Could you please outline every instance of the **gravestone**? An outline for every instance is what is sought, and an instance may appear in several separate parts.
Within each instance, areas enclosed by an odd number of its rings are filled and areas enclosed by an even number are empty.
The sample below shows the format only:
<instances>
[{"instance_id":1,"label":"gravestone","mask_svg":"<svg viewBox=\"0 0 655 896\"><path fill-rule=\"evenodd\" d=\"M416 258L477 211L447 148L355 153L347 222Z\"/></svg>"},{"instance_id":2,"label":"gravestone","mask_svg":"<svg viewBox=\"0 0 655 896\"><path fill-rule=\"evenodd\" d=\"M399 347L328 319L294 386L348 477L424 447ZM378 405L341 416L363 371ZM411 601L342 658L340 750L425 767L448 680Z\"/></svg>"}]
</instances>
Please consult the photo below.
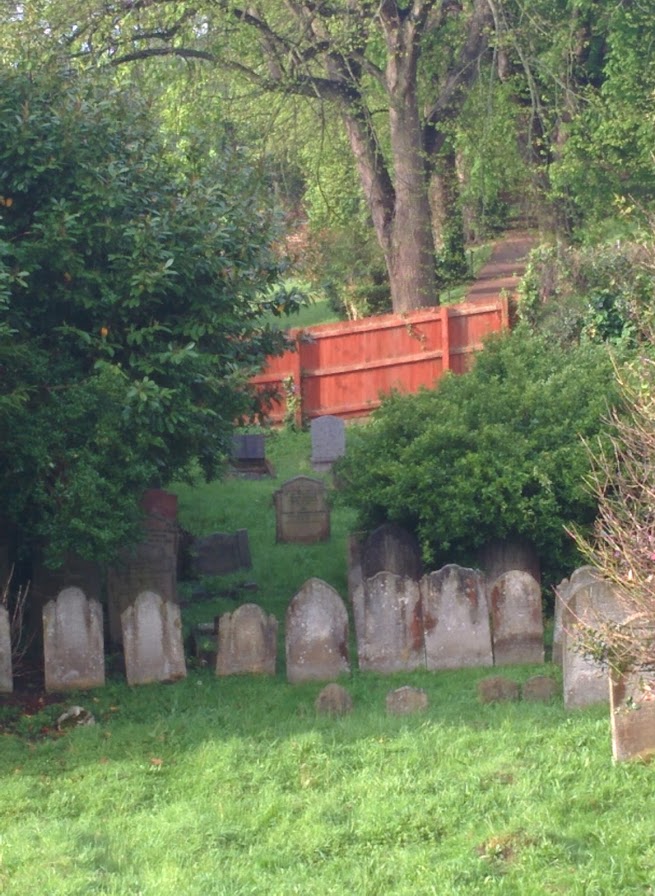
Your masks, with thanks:
<instances>
[{"instance_id":1,"label":"gravestone","mask_svg":"<svg viewBox=\"0 0 655 896\"><path fill-rule=\"evenodd\" d=\"M265 455L265 438L263 434L239 434L233 436L230 462L234 470L238 472L247 478L259 478L271 475L272 471Z\"/></svg>"},{"instance_id":2,"label":"gravestone","mask_svg":"<svg viewBox=\"0 0 655 896\"><path fill-rule=\"evenodd\" d=\"M579 645L581 634L587 629L593 631L607 622L620 622L624 615L611 586L607 581L594 577L590 582L580 584L569 595L562 617L563 690L565 707L570 710L596 704L606 704L609 699L609 679L607 666L582 653Z\"/></svg>"},{"instance_id":3,"label":"gravestone","mask_svg":"<svg viewBox=\"0 0 655 896\"><path fill-rule=\"evenodd\" d=\"M178 605L151 591L143 591L123 611L121 616L126 674L128 684L132 685L160 681L173 681L186 676L180 610Z\"/></svg>"},{"instance_id":4,"label":"gravestone","mask_svg":"<svg viewBox=\"0 0 655 896\"><path fill-rule=\"evenodd\" d=\"M216 662L216 674L220 676L239 674L256 674L275 675L276 668L278 621L273 615L266 614L262 608L255 604L247 603L242 605L233 612L222 614L218 622L218 648Z\"/></svg>"},{"instance_id":5,"label":"gravestone","mask_svg":"<svg viewBox=\"0 0 655 896\"><path fill-rule=\"evenodd\" d=\"M9 614L6 607L0 604L0 693L11 693L13 689L12 655L11 644L11 630Z\"/></svg>"},{"instance_id":6,"label":"gravestone","mask_svg":"<svg viewBox=\"0 0 655 896\"><path fill-rule=\"evenodd\" d=\"M311 439L312 451L311 460L312 468L317 471L329 471L337 459L345 455L345 425L343 420L335 416L325 415L311 421Z\"/></svg>"},{"instance_id":7,"label":"gravestone","mask_svg":"<svg viewBox=\"0 0 655 896\"><path fill-rule=\"evenodd\" d=\"M324 482L305 476L298 476L287 481L273 494L276 514L276 542L313 543L324 541L330 539L330 514Z\"/></svg>"},{"instance_id":8,"label":"gravestone","mask_svg":"<svg viewBox=\"0 0 655 896\"><path fill-rule=\"evenodd\" d=\"M395 523L385 523L373 531L363 542L360 549L360 560L363 579L371 578L382 570L419 581L423 573L420 547L415 536Z\"/></svg>"},{"instance_id":9,"label":"gravestone","mask_svg":"<svg viewBox=\"0 0 655 896\"><path fill-rule=\"evenodd\" d=\"M404 686L388 692L385 699L386 709L387 713L393 715L407 715L422 711L428 708L428 697L427 693L424 689L411 686Z\"/></svg>"},{"instance_id":10,"label":"gravestone","mask_svg":"<svg viewBox=\"0 0 655 896\"><path fill-rule=\"evenodd\" d=\"M540 587L536 580L527 572L519 570L512 570L501 575L491 588L490 607L494 665L533 664L544 662L544 637Z\"/></svg>"},{"instance_id":11,"label":"gravestone","mask_svg":"<svg viewBox=\"0 0 655 896\"><path fill-rule=\"evenodd\" d=\"M552 653L552 662L562 666L563 658L562 654L563 646L563 632L562 625L564 610L574 591L582 585L595 581L598 577L597 571L591 566L583 566L574 571L570 579L563 579L555 589L554 622Z\"/></svg>"},{"instance_id":12,"label":"gravestone","mask_svg":"<svg viewBox=\"0 0 655 896\"><path fill-rule=\"evenodd\" d=\"M243 569L252 569L252 563L249 544L248 533L247 529L240 529L234 534L216 533L200 538L194 538L190 549L191 565L191 577L196 578L202 576L224 575Z\"/></svg>"},{"instance_id":13,"label":"gravestone","mask_svg":"<svg viewBox=\"0 0 655 896\"><path fill-rule=\"evenodd\" d=\"M557 683L552 677L545 675L533 676L525 681L522 687L522 699L529 702L547 702L553 699L559 692L559 688Z\"/></svg>"},{"instance_id":14,"label":"gravestone","mask_svg":"<svg viewBox=\"0 0 655 896\"><path fill-rule=\"evenodd\" d=\"M628 671L621 673L612 670L610 674L610 707L613 759L617 762L638 759L651 759L655 753L655 676L653 672Z\"/></svg>"},{"instance_id":15,"label":"gravestone","mask_svg":"<svg viewBox=\"0 0 655 896\"><path fill-rule=\"evenodd\" d=\"M48 692L99 687L105 684L105 671L102 609L98 600L89 600L79 588L71 587L61 591L55 600L50 601L42 608L45 687Z\"/></svg>"},{"instance_id":16,"label":"gravestone","mask_svg":"<svg viewBox=\"0 0 655 896\"><path fill-rule=\"evenodd\" d=\"M426 575L421 579L420 588L423 604L423 617L426 663L428 669L454 669L476 666L493 666L493 658L489 615L484 576L480 571L448 564L440 570Z\"/></svg>"},{"instance_id":17,"label":"gravestone","mask_svg":"<svg viewBox=\"0 0 655 896\"><path fill-rule=\"evenodd\" d=\"M348 691L340 684L333 682L325 686L317 696L314 704L316 712L321 715L338 716L349 714L353 709L353 701Z\"/></svg>"},{"instance_id":18,"label":"gravestone","mask_svg":"<svg viewBox=\"0 0 655 896\"><path fill-rule=\"evenodd\" d=\"M123 551L117 563L107 571L107 596L110 638L113 643L120 644L123 636L122 615L125 609L134 603L138 595L144 592L153 592L160 595L166 602L177 602L177 560L179 532L175 517L176 509L176 497L164 492L161 500L144 519L142 540L131 548ZM164 497L174 499L163 504ZM149 510L154 503L149 499Z\"/></svg>"},{"instance_id":19,"label":"gravestone","mask_svg":"<svg viewBox=\"0 0 655 896\"><path fill-rule=\"evenodd\" d=\"M511 702L518 701L520 697L520 685L516 682L501 676L492 676L479 681L477 687L478 698L481 703Z\"/></svg>"},{"instance_id":20,"label":"gravestone","mask_svg":"<svg viewBox=\"0 0 655 896\"><path fill-rule=\"evenodd\" d=\"M416 580L389 572L383 571L370 578L365 579L355 590L353 597L353 606L359 663L360 669L382 672L406 671L425 667L425 654L422 605L419 584Z\"/></svg>"},{"instance_id":21,"label":"gravestone","mask_svg":"<svg viewBox=\"0 0 655 896\"><path fill-rule=\"evenodd\" d=\"M302 587L291 601L287 610L285 631L287 676L290 683L310 680L327 680L350 672L348 649L348 615L341 597L330 585L317 578L310 578Z\"/></svg>"}]
</instances>

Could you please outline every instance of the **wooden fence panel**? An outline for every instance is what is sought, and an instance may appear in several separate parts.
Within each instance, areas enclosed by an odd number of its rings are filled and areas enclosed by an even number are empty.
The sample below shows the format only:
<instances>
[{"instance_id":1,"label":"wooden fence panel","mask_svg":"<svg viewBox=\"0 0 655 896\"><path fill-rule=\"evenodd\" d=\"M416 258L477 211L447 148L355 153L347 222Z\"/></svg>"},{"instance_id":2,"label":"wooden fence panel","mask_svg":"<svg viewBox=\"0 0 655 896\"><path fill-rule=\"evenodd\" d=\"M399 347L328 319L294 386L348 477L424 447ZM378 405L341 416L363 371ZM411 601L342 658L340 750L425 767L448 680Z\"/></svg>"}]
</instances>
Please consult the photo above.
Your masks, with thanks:
<instances>
[{"instance_id":1,"label":"wooden fence panel","mask_svg":"<svg viewBox=\"0 0 655 896\"><path fill-rule=\"evenodd\" d=\"M432 387L446 369L461 373L469 366L472 354L481 347L483 337L508 326L507 298L499 297L483 302L423 309L403 315L383 315L363 320L320 325L303 330L289 331L297 350L268 360L264 371L250 381L260 389L277 389L281 396L272 403L269 416L273 423L281 423L285 415L284 381L290 378L296 391L300 393L302 416L307 420L329 413L346 419L365 417L381 403L381 397L393 390L412 393L423 387Z\"/></svg>"}]
</instances>

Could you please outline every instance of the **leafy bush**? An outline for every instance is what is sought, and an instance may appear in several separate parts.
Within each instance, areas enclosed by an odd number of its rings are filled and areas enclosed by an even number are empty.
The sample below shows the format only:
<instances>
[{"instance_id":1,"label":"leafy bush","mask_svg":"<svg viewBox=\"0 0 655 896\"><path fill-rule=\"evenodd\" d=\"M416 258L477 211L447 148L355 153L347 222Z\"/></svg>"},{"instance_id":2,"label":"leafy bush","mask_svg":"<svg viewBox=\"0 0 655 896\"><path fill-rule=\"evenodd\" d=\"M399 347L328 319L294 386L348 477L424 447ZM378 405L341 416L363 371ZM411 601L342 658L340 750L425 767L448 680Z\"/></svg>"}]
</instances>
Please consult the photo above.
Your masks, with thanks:
<instances>
[{"instance_id":1,"label":"leafy bush","mask_svg":"<svg viewBox=\"0 0 655 896\"><path fill-rule=\"evenodd\" d=\"M583 484L589 469L589 455L582 438L593 441L603 432L603 422L615 398L611 360L607 348L590 344L566 350L546 338L529 334L525 328L490 340L468 374L445 376L435 389L412 396L390 395L368 424L350 434L347 454L338 467L342 499L359 511L359 525L367 530L389 519L417 532L427 563L474 562L476 549L492 538L519 536L529 539L539 551L545 573L557 574L576 562L575 545L563 528L574 523L584 529L594 520L596 505Z\"/></svg>"},{"instance_id":2,"label":"leafy bush","mask_svg":"<svg viewBox=\"0 0 655 896\"><path fill-rule=\"evenodd\" d=\"M562 343L569 344L583 340L629 345L642 338L640 321L644 311L655 301L655 278L649 267L649 259L642 244L616 242L581 248L561 245L540 246L533 251L519 289L519 315L531 328L547 333Z\"/></svg>"}]
</instances>

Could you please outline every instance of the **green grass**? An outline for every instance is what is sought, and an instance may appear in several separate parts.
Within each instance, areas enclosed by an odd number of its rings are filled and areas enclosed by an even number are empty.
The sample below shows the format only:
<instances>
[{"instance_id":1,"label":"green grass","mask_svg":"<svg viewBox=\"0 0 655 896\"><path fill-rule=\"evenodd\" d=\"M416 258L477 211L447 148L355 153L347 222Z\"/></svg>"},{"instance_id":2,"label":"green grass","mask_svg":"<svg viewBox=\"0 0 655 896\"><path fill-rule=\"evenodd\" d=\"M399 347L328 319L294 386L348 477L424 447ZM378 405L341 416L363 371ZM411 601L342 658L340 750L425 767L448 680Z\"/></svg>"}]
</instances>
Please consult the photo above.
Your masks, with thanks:
<instances>
[{"instance_id":1,"label":"green grass","mask_svg":"<svg viewBox=\"0 0 655 896\"><path fill-rule=\"evenodd\" d=\"M488 669L382 676L355 672L343 681L354 699L353 714L336 720L315 715L313 702L322 684L289 685L281 669L276 679L216 678L209 669L192 669L184 682L129 688L115 680L99 691L69 695L94 713L98 724L56 736L50 726L63 707L48 707L36 716L21 719L11 708L0 709L0 893L4 896L268 896L352 894L359 896L537 896L549 894L596 896L655 893L655 795L651 768L642 764L612 766L608 712L603 707L567 714L560 699L544 704L479 705L475 686ZM249 528L258 602L281 617L294 591L311 574L326 579L345 596L345 529L352 519L344 510L334 511L332 541L311 548L275 544L271 494L287 476L310 472L308 434L270 436L267 452L278 470L277 480L250 482L236 479L206 487L179 488L182 520L195 532ZM424 687L431 703L424 713L409 717L388 717L384 708L386 691L403 683ZM558 670L545 665L501 670L519 682L540 671L558 676ZM220 608L219 598L185 609L186 622Z\"/></svg>"}]
</instances>

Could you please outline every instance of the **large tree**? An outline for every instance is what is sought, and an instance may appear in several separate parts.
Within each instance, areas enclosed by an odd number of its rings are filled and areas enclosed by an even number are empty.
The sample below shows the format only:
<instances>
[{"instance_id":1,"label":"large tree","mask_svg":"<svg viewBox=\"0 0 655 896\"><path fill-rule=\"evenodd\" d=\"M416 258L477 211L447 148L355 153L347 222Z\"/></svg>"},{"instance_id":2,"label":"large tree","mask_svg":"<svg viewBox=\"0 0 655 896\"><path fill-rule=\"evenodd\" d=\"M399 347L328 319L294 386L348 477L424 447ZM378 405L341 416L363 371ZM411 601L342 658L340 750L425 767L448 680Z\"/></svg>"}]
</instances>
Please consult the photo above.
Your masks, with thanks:
<instances>
[{"instance_id":1,"label":"large tree","mask_svg":"<svg viewBox=\"0 0 655 896\"><path fill-rule=\"evenodd\" d=\"M0 353L0 509L25 545L36 540L48 543L52 563L68 549L96 559L108 558L133 532L142 489L165 482L193 466L212 477L225 456L235 419L252 408L246 378L282 341L281 335L257 322L269 302L262 292L277 272L272 215L256 182L233 151L228 137L214 133L212 146L195 147L191 137L173 152L161 140L152 112L136 92L68 75L33 75L7 70L0 77Z\"/></svg>"},{"instance_id":2,"label":"large tree","mask_svg":"<svg viewBox=\"0 0 655 896\"><path fill-rule=\"evenodd\" d=\"M408 3L395 0L336 0L326 3L303 0L240 5L232 2L177 2L173 0L86 0L58 19L61 3L45 3L50 32L59 35L59 47L114 64L165 56L205 60L241 77L261 91L271 91L331 104L342 120L389 276L393 307L398 311L438 303L433 222L443 191L436 188L448 124L457 113L486 53L494 18L489 0L412 0ZM429 78L420 78L422 64L429 72Z\"/></svg>"}]
</instances>

